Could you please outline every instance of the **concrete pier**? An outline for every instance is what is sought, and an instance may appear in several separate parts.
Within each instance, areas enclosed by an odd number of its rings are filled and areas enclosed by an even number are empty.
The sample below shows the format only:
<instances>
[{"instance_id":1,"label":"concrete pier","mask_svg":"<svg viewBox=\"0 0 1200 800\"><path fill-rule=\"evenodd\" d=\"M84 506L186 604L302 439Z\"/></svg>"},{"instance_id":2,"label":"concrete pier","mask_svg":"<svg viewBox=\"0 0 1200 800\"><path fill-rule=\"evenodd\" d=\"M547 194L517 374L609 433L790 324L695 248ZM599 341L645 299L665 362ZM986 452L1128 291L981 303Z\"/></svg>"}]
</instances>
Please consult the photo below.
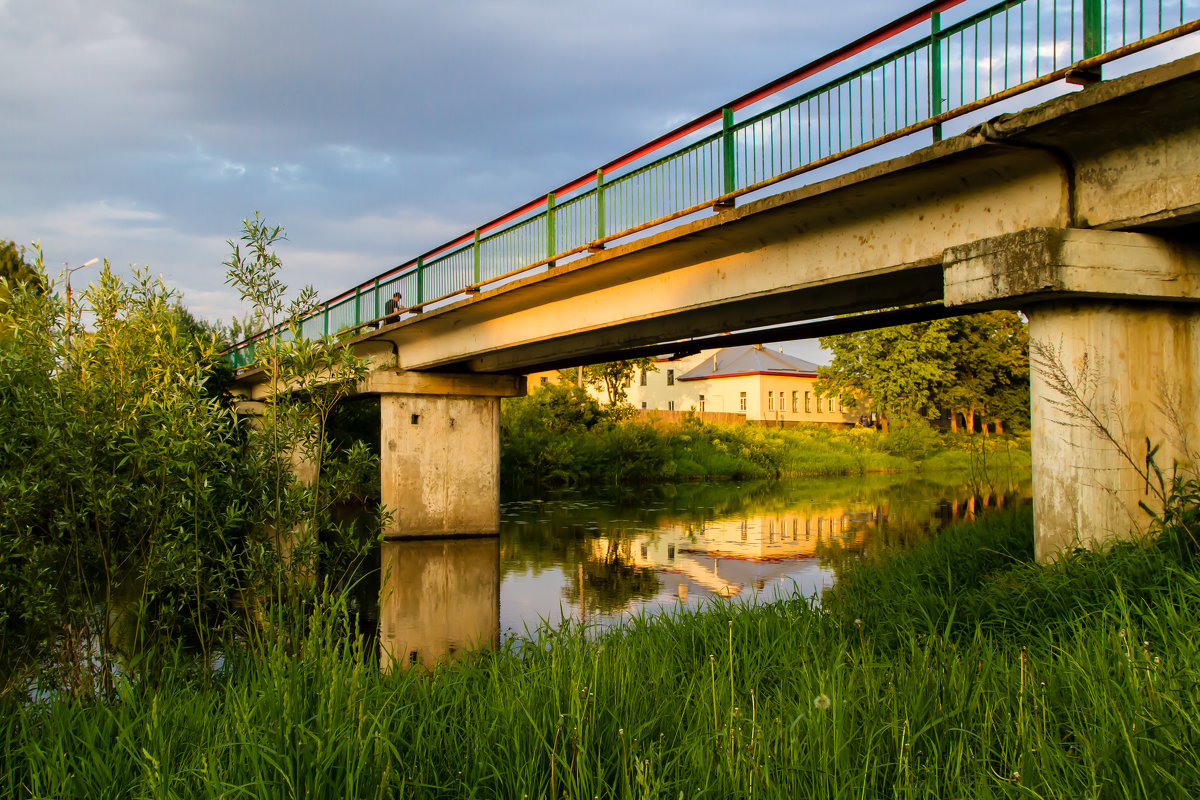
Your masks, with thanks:
<instances>
[{"instance_id":1,"label":"concrete pier","mask_svg":"<svg viewBox=\"0 0 1200 800\"><path fill-rule=\"evenodd\" d=\"M524 395L524 377L501 375L452 375L377 369L360 387L360 392L381 395L381 501L393 517L383 532L386 538L462 535L493 535L499 532L499 436L500 397Z\"/></svg>"},{"instance_id":2,"label":"concrete pier","mask_svg":"<svg viewBox=\"0 0 1200 800\"><path fill-rule=\"evenodd\" d=\"M1169 483L1177 462L1196 457L1200 442L1200 249L1196 245L1138 233L1042 228L990 239L946 251L945 263L946 305L989 303L1022 310L1030 320L1035 552L1040 561L1073 547L1092 547L1146 530L1153 518L1140 504L1161 511L1156 467Z\"/></svg>"}]
</instances>

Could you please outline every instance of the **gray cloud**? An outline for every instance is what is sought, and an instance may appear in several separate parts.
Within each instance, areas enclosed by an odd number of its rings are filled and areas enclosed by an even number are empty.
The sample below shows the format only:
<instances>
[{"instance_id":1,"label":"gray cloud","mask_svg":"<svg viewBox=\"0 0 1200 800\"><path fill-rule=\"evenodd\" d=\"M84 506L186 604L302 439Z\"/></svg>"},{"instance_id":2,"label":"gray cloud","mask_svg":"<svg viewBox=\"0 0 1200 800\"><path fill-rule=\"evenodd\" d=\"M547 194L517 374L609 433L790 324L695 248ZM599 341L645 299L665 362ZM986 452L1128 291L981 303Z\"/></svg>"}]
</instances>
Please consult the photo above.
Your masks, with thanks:
<instances>
[{"instance_id":1,"label":"gray cloud","mask_svg":"<svg viewBox=\"0 0 1200 800\"><path fill-rule=\"evenodd\" d=\"M540 0L285 2L278 0L0 0L0 237L43 242L52 265L106 255L116 264L146 263L185 290L199 313L228 318L238 306L223 282L224 240L238 236L239 220L256 209L289 228L292 283L311 282L328 295L404 260L537 195L912 8L900 0L848 0L831 10L783 0L690 0L571 2Z\"/></svg>"}]
</instances>

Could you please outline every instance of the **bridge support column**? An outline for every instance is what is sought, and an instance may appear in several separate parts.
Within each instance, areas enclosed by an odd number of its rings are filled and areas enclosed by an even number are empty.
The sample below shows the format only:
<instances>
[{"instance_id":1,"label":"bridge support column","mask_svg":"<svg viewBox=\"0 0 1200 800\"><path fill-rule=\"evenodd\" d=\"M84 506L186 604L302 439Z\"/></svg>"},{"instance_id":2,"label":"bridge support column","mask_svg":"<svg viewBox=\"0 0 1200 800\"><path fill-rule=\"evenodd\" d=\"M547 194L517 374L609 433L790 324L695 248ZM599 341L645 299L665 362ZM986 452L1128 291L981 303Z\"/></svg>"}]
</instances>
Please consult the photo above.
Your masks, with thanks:
<instances>
[{"instance_id":1,"label":"bridge support column","mask_svg":"<svg viewBox=\"0 0 1200 800\"><path fill-rule=\"evenodd\" d=\"M1176 463L1197 455L1200 434L1200 248L1144 234L1070 229L1034 229L948 250L944 260L946 304L1018 307L1029 317L1032 364L1031 389L1035 547L1037 558L1044 561L1071 547L1090 547L1145 531L1151 518L1138 503L1158 504L1146 477L1156 464L1169 482Z\"/></svg>"},{"instance_id":2,"label":"bridge support column","mask_svg":"<svg viewBox=\"0 0 1200 800\"><path fill-rule=\"evenodd\" d=\"M381 395L381 501L393 516L383 535L388 538L463 535L497 535L499 528L499 433L500 397L524 395L525 379L517 376L455 375L378 370L366 380L359 390Z\"/></svg>"}]
</instances>

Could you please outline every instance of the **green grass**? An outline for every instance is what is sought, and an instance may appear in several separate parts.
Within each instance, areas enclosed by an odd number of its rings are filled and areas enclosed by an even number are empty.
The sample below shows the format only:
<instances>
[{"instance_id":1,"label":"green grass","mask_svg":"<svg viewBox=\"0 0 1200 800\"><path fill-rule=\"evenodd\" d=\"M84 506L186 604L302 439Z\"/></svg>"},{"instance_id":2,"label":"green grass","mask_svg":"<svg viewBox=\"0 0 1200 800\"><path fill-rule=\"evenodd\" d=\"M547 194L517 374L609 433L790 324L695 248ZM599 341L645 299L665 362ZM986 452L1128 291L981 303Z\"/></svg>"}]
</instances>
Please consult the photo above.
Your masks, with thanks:
<instances>
[{"instance_id":1,"label":"green grass","mask_svg":"<svg viewBox=\"0 0 1200 800\"><path fill-rule=\"evenodd\" d=\"M0 769L0 793L14 797L697 797L1176 798L1200 796L1200 592L1193 541L1180 531L1151 543L1069 558L1047 568L1031 565L1029 516L1003 515L947 531L929 545L878 563L846 564L823 609L799 597L754 609L721 604L669 618L635 620L622 630L586 635L576 627L549 632L435 671L379 674L358 649L340 639L336 609L314 617L298 656L274 643L258 659L236 658L217 685L198 684L172 668L156 686L123 687L118 703L84 704L69 700L7 709Z\"/></svg>"}]
</instances>

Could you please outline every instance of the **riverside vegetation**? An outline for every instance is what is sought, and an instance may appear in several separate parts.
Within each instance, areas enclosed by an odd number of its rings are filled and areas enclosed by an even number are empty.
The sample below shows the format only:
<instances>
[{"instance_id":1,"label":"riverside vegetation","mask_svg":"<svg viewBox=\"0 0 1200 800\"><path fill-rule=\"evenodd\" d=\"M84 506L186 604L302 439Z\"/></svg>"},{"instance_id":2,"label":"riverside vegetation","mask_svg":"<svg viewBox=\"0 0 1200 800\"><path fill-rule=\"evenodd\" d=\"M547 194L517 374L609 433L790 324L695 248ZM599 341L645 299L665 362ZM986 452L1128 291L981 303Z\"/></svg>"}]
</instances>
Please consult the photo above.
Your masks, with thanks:
<instances>
[{"instance_id":1,"label":"riverside vegetation","mask_svg":"<svg viewBox=\"0 0 1200 800\"><path fill-rule=\"evenodd\" d=\"M1149 540L1066 556L1047 568L1033 563L1028 515L993 516L893 558L840 561L837 587L819 604L804 596L757 608L723 604L598 632L567 625L427 669L381 671L338 582L379 529L334 526L330 509L376 465L361 449L336 452L322 437L344 380L308 410L281 395L265 406L260 425L241 425L220 395L216 340L195 336L170 292L143 275L125 283L106 270L86 295L94 318L90 331L51 292L38 262L39 284L12 292L0 319L0 794L7 797L573 797L1191 797L1200 794L1200 574L1196 538L1200 488L1176 476ZM254 218L229 261L230 273L266 321L293 319L299 306L285 308L271 244L280 233ZM352 378L358 367L323 344L267 340L260 356L295 382L314 368ZM318 484L297 486L289 466L298 453L323 465ZM725 461L688 447L705 474L729 474L754 457ZM731 435L715 429L686 435L717 454ZM746 437L826 435L746 429Z\"/></svg>"},{"instance_id":2,"label":"riverside vegetation","mask_svg":"<svg viewBox=\"0 0 1200 800\"><path fill-rule=\"evenodd\" d=\"M985 481L992 471L1029 471L1029 437L941 434L920 418L912 418L882 435L870 429L808 425L788 428L706 423L691 415L680 423L657 424L632 418L626 408L603 408L580 387L562 383L541 385L525 397L504 400L501 425L502 475L535 486L592 485L663 481L859 475L868 472L915 470L959 470Z\"/></svg>"},{"instance_id":3,"label":"riverside vegetation","mask_svg":"<svg viewBox=\"0 0 1200 800\"><path fill-rule=\"evenodd\" d=\"M175 661L166 662L154 681L118 681L110 703L63 697L8 707L0 769L0 792L13 797L592 797L1020 797L1189 798L1200 792L1200 650L1200 579L1195 486L1188 508L1150 540L1067 556L1047 568L1032 563L1030 518L1023 514L994 515L968 528L951 528L927 545L877 563L847 561L821 607L802 597L756 608L719 604L669 617L637 618L621 629L592 633L567 625L435 669L379 672L361 640L346 637L349 614L337 599L317 607L297 648L275 640L253 657L233 657L215 681L200 681Z\"/></svg>"}]
</instances>

